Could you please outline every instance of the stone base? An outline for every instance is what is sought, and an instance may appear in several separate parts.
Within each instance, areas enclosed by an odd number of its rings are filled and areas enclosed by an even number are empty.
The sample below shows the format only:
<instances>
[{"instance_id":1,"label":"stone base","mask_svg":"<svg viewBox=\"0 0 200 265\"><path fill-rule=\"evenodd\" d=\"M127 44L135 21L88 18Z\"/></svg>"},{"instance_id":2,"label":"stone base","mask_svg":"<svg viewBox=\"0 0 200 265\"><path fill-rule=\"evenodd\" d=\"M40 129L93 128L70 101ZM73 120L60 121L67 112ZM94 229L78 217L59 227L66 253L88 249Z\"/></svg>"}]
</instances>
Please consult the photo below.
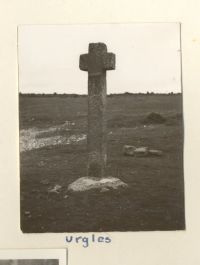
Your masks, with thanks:
<instances>
[{"instance_id":1,"label":"stone base","mask_svg":"<svg viewBox=\"0 0 200 265\"><path fill-rule=\"evenodd\" d=\"M72 183L68 186L68 191L75 192L80 192L92 190L98 190L101 192L106 192L111 190L115 190L123 188L123 189L128 187L128 185L119 179L112 177L100 178L87 177L82 177L78 179Z\"/></svg>"}]
</instances>

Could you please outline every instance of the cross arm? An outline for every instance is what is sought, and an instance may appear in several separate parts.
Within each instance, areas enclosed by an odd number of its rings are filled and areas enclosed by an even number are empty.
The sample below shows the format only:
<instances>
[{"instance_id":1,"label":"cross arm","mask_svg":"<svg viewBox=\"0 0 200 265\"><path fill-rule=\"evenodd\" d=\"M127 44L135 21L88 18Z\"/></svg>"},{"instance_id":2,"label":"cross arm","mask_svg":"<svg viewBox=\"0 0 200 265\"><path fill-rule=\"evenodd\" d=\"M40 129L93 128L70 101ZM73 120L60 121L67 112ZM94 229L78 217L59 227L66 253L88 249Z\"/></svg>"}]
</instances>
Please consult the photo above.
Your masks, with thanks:
<instances>
[{"instance_id":1,"label":"cross arm","mask_svg":"<svg viewBox=\"0 0 200 265\"><path fill-rule=\"evenodd\" d=\"M106 70L114 70L115 68L115 54L113 53L107 53L104 55L103 62L105 71Z\"/></svg>"},{"instance_id":2,"label":"cross arm","mask_svg":"<svg viewBox=\"0 0 200 265\"><path fill-rule=\"evenodd\" d=\"M80 54L79 65L80 70L87 71L88 71L88 54L82 54L81 56Z\"/></svg>"}]
</instances>

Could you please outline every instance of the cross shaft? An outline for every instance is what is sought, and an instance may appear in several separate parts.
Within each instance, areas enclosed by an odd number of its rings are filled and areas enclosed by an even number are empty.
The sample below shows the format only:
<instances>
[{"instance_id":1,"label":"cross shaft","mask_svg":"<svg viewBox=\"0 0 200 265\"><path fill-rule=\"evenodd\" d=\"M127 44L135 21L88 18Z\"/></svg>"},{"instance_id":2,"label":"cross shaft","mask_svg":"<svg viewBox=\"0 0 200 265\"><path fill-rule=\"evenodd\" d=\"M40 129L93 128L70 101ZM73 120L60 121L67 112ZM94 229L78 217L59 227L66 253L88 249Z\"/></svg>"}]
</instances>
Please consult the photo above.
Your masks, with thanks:
<instances>
[{"instance_id":1,"label":"cross shaft","mask_svg":"<svg viewBox=\"0 0 200 265\"><path fill-rule=\"evenodd\" d=\"M107 46L103 43L89 43L89 53L81 55L79 65L80 69L84 71L88 71L88 134L87 138L88 158L88 176L102 178L100 177L104 177L107 157L107 153L106 148L107 144L106 137L107 139L106 126L106 72L108 70L115 70L115 54L111 53L107 53Z\"/></svg>"}]
</instances>

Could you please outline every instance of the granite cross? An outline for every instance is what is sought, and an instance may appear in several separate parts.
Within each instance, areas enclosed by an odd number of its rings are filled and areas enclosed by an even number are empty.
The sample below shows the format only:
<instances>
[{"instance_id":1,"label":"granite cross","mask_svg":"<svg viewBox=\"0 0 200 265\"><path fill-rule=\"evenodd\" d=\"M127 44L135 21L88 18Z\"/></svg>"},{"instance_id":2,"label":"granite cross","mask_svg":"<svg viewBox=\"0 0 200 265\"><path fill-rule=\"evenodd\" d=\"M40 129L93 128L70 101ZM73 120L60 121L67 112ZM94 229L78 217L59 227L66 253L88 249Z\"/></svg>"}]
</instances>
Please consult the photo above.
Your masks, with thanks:
<instances>
[{"instance_id":1,"label":"granite cross","mask_svg":"<svg viewBox=\"0 0 200 265\"><path fill-rule=\"evenodd\" d=\"M88 176L100 178L104 177L107 157L107 144L106 140L107 136L106 129L106 70L115 70L115 54L107 52L107 46L103 43L89 43L89 53L87 54L80 55L80 60L79 65L80 69L84 71L88 71L88 134L87 138L88 156Z\"/></svg>"}]
</instances>

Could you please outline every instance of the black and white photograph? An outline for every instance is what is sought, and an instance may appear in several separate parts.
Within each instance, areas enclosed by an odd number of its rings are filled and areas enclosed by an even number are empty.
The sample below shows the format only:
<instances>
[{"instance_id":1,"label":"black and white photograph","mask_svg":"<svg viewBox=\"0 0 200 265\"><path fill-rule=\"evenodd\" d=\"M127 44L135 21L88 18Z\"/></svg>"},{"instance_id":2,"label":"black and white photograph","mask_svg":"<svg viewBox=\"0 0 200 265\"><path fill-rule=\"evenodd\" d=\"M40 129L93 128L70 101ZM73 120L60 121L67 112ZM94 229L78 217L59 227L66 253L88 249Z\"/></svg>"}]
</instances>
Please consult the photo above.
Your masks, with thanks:
<instances>
[{"instance_id":1,"label":"black and white photograph","mask_svg":"<svg viewBox=\"0 0 200 265\"><path fill-rule=\"evenodd\" d=\"M182 78L181 23L133 23L131 24L93 24L71 25L22 25L18 27L19 127L20 179L20 215L21 229L23 233L68 232L166 231L185 230L184 181L183 162L184 134L183 100L184 86ZM54 261L42 261L36 264L33 259L28 265L59 265ZM25 265L22 261L12 261L0 265Z\"/></svg>"},{"instance_id":2,"label":"black and white photograph","mask_svg":"<svg viewBox=\"0 0 200 265\"><path fill-rule=\"evenodd\" d=\"M67 265L67 253L66 249L44 249L40 248L42 249L1 249L0 252L0 265Z\"/></svg>"},{"instance_id":3,"label":"black and white photograph","mask_svg":"<svg viewBox=\"0 0 200 265\"><path fill-rule=\"evenodd\" d=\"M59 260L49 259L10 259L6 260L7 259L3 260L0 260L0 265L59 265Z\"/></svg>"}]
</instances>

